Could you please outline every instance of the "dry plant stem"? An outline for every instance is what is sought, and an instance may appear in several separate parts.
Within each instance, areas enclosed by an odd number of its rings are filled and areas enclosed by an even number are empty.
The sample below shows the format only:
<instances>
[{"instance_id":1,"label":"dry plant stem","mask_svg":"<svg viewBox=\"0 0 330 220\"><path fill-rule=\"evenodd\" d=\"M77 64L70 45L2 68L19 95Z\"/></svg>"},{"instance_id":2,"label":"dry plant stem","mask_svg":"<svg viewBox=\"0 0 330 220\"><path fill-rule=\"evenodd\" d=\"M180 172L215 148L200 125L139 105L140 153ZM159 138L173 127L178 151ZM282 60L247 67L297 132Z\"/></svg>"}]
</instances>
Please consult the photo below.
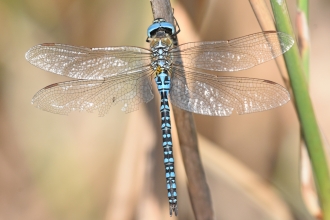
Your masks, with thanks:
<instances>
[{"instance_id":1,"label":"dry plant stem","mask_svg":"<svg viewBox=\"0 0 330 220\"><path fill-rule=\"evenodd\" d=\"M208 187L198 148L196 132L193 117L191 113L185 111L180 109L173 106L174 115L176 120L176 124L178 133L181 151L186 172L188 181L188 189L190 198L195 216L196 220L213 220L214 216L209 188Z\"/></svg>"},{"instance_id":2,"label":"dry plant stem","mask_svg":"<svg viewBox=\"0 0 330 220\"><path fill-rule=\"evenodd\" d=\"M321 134L318 127L310 97L309 97L307 81L302 65L297 45L295 44L288 52L284 54L292 88L295 98L295 102L302 131L311 161L319 198L321 204L323 217L324 220L330 220L330 179L325 150L323 146ZM272 7L276 23L277 30L287 33L294 36L294 33L292 28L285 1L270 0Z\"/></svg>"},{"instance_id":3,"label":"dry plant stem","mask_svg":"<svg viewBox=\"0 0 330 220\"><path fill-rule=\"evenodd\" d=\"M173 21L172 8L169 0L150 0L151 5L154 19L158 18L162 18L169 22L173 24Z\"/></svg>"},{"instance_id":4,"label":"dry plant stem","mask_svg":"<svg viewBox=\"0 0 330 220\"><path fill-rule=\"evenodd\" d=\"M198 148L196 131L192 113L182 110L173 106L173 111L176 124L178 132L179 141L183 159L185 169L188 181L188 189L192 206L195 216L196 220L213 220L214 218L210 193L208 185L207 186L204 170L202 166L201 160ZM167 21L173 23L173 19L172 10L169 0L151 0L152 9L154 18L163 18Z\"/></svg>"}]
</instances>

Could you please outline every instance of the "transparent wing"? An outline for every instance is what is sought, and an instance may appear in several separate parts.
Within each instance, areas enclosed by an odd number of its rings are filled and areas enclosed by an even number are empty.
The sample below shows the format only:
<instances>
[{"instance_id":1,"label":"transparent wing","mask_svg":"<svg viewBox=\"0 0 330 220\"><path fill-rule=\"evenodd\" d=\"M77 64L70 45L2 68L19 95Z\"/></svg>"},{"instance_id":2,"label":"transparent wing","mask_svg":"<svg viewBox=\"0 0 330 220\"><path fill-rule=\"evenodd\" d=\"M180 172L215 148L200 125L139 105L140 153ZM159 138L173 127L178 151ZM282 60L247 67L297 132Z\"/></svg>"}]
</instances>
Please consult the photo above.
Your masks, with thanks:
<instances>
[{"instance_id":1,"label":"transparent wing","mask_svg":"<svg viewBox=\"0 0 330 220\"><path fill-rule=\"evenodd\" d=\"M150 78L151 70L147 70L138 72L134 74L128 74L110 77L103 80L78 80L52 84L42 89L34 95L32 102L36 107L49 112L60 114L67 114L72 111L78 110L79 111L85 110L88 112L92 112L97 109L101 117L109 111L110 107L120 102L124 103L122 110L127 113L138 109L138 105L142 102L148 102L153 98L153 94L151 90Z\"/></svg>"},{"instance_id":2,"label":"transparent wing","mask_svg":"<svg viewBox=\"0 0 330 220\"><path fill-rule=\"evenodd\" d=\"M223 77L197 72L184 71L180 69L174 68L172 75L170 95L170 99L173 104L182 109L195 113L213 116L230 116L235 108L238 114L243 114L262 111L274 108L282 105L286 103L290 100L290 96L287 90L277 83L271 81L260 79L237 77Z\"/></svg>"},{"instance_id":3,"label":"transparent wing","mask_svg":"<svg viewBox=\"0 0 330 220\"><path fill-rule=\"evenodd\" d=\"M150 65L150 51L146 49L135 47L123 47L89 48L59 44L50 43L33 46L25 55L26 59L32 64L40 68L50 72L78 79L101 79L125 72L130 70L137 69Z\"/></svg>"},{"instance_id":4,"label":"transparent wing","mask_svg":"<svg viewBox=\"0 0 330 220\"><path fill-rule=\"evenodd\" d=\"M171 50L174 65L216 71L236 71L250 68L270 60L284 53L290 49L294 42L293 38L289 35L284 33L272 31L268 31L249 35L231 40L225 41L201 42L183 44ZM180 54L182 59L179 58Z\"/></svg>"}]
</instances>

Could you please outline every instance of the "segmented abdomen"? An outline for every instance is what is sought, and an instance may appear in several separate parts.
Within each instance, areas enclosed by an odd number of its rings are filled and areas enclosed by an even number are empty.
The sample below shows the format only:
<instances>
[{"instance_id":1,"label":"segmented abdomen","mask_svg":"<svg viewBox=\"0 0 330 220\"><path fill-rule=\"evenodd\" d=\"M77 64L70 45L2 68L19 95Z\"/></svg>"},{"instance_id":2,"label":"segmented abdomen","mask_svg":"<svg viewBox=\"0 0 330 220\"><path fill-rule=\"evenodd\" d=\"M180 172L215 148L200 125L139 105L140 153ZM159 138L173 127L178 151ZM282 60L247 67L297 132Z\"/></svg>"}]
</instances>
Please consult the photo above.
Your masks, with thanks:
<instances>
[{"instance_id":1,"label":"segmented abdomen","mask_svg":"<svg viewBox=\"0 0 330 220\"><path fill-rule=\"evenodd\" d=\"M170 110L168 102L168 97L170 86L170 77L166 72L162 71L159 75L155 77L155 81L156 81L161 98L161 106L160 108L162 125L161 125L163 141L164 159L165 170L166 182L168 192L168 196L170 209L170 214L171 216L173 211L177 216L177 197L176 186L174 166L174 161L172 145L171 128L170 114Z\"/></svg>"}]
</instances>

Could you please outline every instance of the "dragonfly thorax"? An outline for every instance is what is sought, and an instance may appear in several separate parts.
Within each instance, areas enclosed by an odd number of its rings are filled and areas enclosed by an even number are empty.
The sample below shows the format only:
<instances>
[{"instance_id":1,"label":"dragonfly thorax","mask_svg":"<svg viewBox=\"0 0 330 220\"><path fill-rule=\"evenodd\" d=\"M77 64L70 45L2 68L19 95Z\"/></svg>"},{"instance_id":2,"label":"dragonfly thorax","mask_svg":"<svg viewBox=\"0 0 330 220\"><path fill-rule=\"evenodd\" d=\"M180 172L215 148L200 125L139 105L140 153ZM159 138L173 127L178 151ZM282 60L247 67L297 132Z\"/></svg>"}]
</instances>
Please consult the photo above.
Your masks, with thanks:
<instances>
[{"instance_id":1,"label":"dragonfly thorax","mask_svg":"<svg viewBox=\"0 0 330 220\"><path fill-rule=\"evenodd\" d=\"M166 70L167 72L170 68L172 63L172 60L169 54L169 50L170 50L173 44L173 43L169 35L164 32L163 32L165 37L156 37L159 36L157 33L155 38L153 38L150 44L151 49L152 53L152 61L151 65L157 76L161 71L162 71Z\"/></svg>"}]
</instances>

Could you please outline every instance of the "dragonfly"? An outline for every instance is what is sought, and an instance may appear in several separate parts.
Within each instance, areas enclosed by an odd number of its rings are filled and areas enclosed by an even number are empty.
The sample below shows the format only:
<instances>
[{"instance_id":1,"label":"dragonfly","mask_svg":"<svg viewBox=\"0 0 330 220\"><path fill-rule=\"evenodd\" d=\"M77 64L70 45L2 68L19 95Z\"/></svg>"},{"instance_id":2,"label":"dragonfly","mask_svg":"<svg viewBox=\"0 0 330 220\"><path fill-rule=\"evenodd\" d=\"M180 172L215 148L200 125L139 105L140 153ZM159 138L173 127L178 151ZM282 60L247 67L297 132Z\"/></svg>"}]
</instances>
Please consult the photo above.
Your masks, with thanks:
<instances>
[{"instance_id":1,"label":"dragonfly","mask_svg":"<svg viewBox=\"0 0 330 220\"><path fill-rule=\"evenodd\" d=\"M282 106L290 100L289 92L282 86L276 83L265 79L225 76L218 76L201 72L203 70L232 72L247 69L273 59L288 51L295 42L289 34L273 31L261 32L230 40L222 41L196 42L177 45L175 25L159 17L147 28L147 42L151 43L149 49L131 46L124 46L97 48L90 48L52 43L46 43L35 46L28 50L25 56L30 63L44 70L75 79L71 81L55 83L47 86L36 93L32 100L32 104L41 109L48 112L65 115L72 111L85 111L89 112L98 111L99 116L104 116L112 106L122 102L122 111L127 113L137 110L140 103L146 103L153 99L152 84L155 81L160 97L161 128L163 143L165 173L170 215L178 213L176 185L174 163L169 100L174 105L184 110L194 113L212 116L230 116L234 110L239 114L244 114L263 111Z\"/></svg>"}]
</instances>

